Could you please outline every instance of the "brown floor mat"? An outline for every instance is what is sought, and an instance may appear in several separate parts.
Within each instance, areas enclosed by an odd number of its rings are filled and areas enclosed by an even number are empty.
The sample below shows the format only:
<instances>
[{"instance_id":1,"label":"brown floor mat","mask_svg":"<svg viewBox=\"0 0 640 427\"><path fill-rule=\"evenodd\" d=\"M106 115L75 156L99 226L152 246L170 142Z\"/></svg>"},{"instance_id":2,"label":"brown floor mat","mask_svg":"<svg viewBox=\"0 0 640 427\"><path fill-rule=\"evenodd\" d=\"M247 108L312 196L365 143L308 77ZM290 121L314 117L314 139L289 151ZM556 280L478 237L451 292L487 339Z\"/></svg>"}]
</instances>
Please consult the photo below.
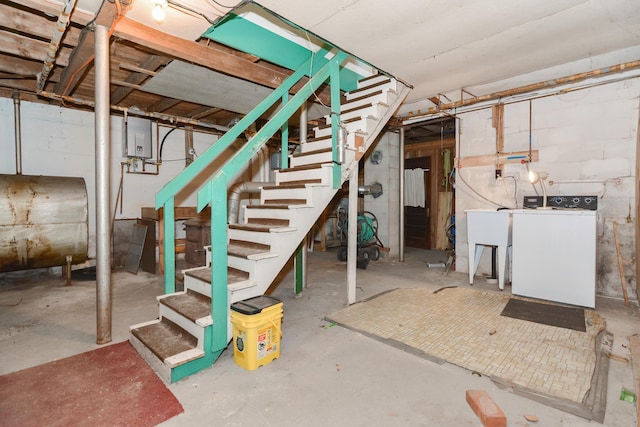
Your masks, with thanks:
<instances>
[{"instance_id":1,"label":"brown floor mat","mask_svg":"<svg viewBox=\"0 0 640 427\"><path fill-rule=\"evenodd\" d=\"M513 298L510 298L501 314L503 316L552 326L570 329L577 331L586 332L584 309L575 307L567 307L554 304L541 303Z\"/></svg>"}]
</instances>

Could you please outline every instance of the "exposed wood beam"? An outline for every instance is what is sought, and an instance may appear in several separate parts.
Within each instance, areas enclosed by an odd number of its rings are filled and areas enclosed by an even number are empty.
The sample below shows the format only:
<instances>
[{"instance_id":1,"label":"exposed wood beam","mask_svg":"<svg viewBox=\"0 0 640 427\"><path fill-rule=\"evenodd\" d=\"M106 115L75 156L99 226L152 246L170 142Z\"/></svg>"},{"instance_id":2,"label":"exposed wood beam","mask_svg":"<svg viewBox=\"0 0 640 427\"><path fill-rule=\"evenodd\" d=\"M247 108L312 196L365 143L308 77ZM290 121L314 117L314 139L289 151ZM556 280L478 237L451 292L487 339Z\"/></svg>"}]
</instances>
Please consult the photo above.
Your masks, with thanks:
<instances>
[{"instance_id":1,"label":"exposed wood beam","mask_svg":"<svg viewBox=\"0 0 640 427\"><path fill-rule=\"evenodd\" d=\"M195 119L200 119L205 117L219 112L224 110L221 108L213 107L209 107L205 106L197 109L188 114L187 117L189 117Z\"/></svg>"},{"instance_id":2,"label":"exposed wood beam","mask_svg":"<svg viewBox=\"0 0 640 427\"><path fill-rule=\"evenodd\" d=\"M132 64L124 63L120 63L119 68L131 71L133 71L137 73L145 74L149 76L154 76L158 73L155 71L149 70Z\"/></svg>"},{"instance_id":3,"label":"exposed wood beam","mask_svg":"<svg viewBox=\"0 0 640 427\"><path fill-rule=\"evenodd\" d=\"M44 16L36 15L16 8L4 3L0 3L0 14L3 18L2 25L6 28L27 34L32 34L49 40L52 36L57 22L53 19L48 19ZM80 32L78 28L69 27L67 30L63 39L63 45L76 46Z\"/></svg>"},{"instance_id":4,"label":"exposed wood beam","mask_svg":"<svg viewBox=\"0 0 640 427\"><path fill-rule=\"evenodd\" d=\"M214 45L204 46L198 43L172 36L149 27L127 18L123 18L116 26L113 34L118 37L140 45L148 47L166 55L206 67L216 71L240 78L272 88L278 87L290 73L282 72L231 54L220 49ZM327 89L318 93L319 98L326 103L330 102ZM297 91L300 85L295 85L293 92Z\"/></svg>"},{"instance_id":5,"label":"exposed wood beam","mask_svg":"<svg viewBox=\"0 0 640 427\"><path fill-rule=\"evenodd\" d=\"M163 98L163 99L150 106L145 108L146 111L160 113L165 111L182 102L181 100L172 98Z\"/></svg>"},{"instance_id":6,"label":"exposed wood beam","mask_svg":"<svg viewBox=\"0 0 640 427\"><path fill-rule=\"evenodd\" d=\"M523 151L507 153L484 155L472 156L460 158L458 160L458 164L459 168L466 167L504 164L511 163L534 162L538 162L539 150L532 150L531 152L527 151ZM529 159L529 154L532 157Z\"/></svg>"},{"instance_id":7,"label":"exposed wood beam","mask_svg":"<svg viewBox=\"0 0 640 427\"><path fill-rule=\"evenodd\" d=\"M0 31L0 43L3 47L4 52L38 61L43 61L46 56L49 45L49 43L32 39L5 31ZM58 55L57 63L62 66L68 65L69 61L69 50L66 48L61 48Z\"/></svg>"},{"instance_id":8,"label":"exposed wood beam","mask_svg":"<svg viewBox=\"0 0 640 427\"><path fill-rule=\"evenodd\" d=\"M157 55L152 55L148 57L140 64L140 68L148 70L156 70L170 61L169 58ZM127 97L131 93L132 89L121 87L111 92L111 100L112 104L117 104ZM133 73L127 77L125 81L134 84L140 84L149 77L145 74Z\"/></svg>"},{"instance_id":9,"label":"exposed wood beam","mask_svg":"<svg viewBox=\"0 0 640 427\"><path fill-rule=\"evenodd\" d=\"M32 9L57 17L63 9L62 3L50 0L13 0L10 2ZM93 14L79 10L75 8L71 16L71 22L84 26L88 24L94 17Z\"/></svg>"},{"instance_id":10,"label":"exposed wood beam","mask_svg":"<svg viewBox=\"0 0 640 427\"><path fill-rule=\"evenodd\" d=\"M54 92L63 96L70 94L75 88L87 67L93 62L94 56L94 33L92 29L84 28L81 33L79 38L78 45L74 50L69 64L64 70L60 80L54 87ZM111 29L108 32L111 33L115 24L126 12L133 2L129 2L127 5L120 3L120 16L117 6L105 0L95 18L95 24Z\"/></svg>"},{"instance_id":11,"label":"exposed wood beam","mask_svg":"<svg viewBox=\"0 0 640 427\"><path fill-rule=\"evenodd\" d=\"M223 51L213 46L204 46L198 43L169 35L124 17L117 25L114 32L115 36L153 49L159 52L221 72L274 88L278 87L288 75L282 72L275 71Z\"/></svg>"},{"instance_id":12,"label":"exposed wood beam","mask_svg":"<svg viewBox=\"0 0 640 427\"><path fill-rule=\"evenodd\" d=\"M134 90L138 90L142 88L139 85L131 83L125 82L127 81L121 81L116 79L112 79L111 78L110 83L114 85L129 88Z\"/></svg>"},{"instance_id":13,"label":"exposed wood beam","mask_svg":"<svg viewBox=\"0 0 640 427\"><path fill-rule=\"evenodd\" d=\"M0 54L0 71L2 72L11 73L24 76L36 76L42 69L42 63L6 55ZM50 80L58 77L53 72Z\"/></svg>"}]
</instances>

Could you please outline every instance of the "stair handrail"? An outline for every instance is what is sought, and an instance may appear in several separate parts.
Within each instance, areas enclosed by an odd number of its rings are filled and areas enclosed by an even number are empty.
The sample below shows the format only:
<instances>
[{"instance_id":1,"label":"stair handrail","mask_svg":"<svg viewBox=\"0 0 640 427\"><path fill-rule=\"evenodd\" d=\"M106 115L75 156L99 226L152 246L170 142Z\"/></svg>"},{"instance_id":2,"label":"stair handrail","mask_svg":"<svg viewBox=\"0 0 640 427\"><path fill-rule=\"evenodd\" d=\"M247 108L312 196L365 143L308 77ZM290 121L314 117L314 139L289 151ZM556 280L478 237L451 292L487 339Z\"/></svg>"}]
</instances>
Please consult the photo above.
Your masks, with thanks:
<instances>
[{"instance_id":1,"label":"stair handrail","mask_svg":"<svg viewBox=\"0 0 640 427\"><path fill-rule=\"evenodd\" d=\"M220 243L211 253L211 314L213 321L213 334L212 351L217 353L228 346L227 324L229 304L227 287L228 279L228 250L220 244L228 242L227 213L227 184L240 170L261 148L288 120L302 105L327 79L331 77L331 86L339 83L339 65L348 59L348 55L340 50L321 68L308 81L245 145L242 150L237 151L213 176L198 192L197 199L197 208L199 212L210 204L212 205L210 222L212 249L216 242Z\"/></svg>"}]
</instances>

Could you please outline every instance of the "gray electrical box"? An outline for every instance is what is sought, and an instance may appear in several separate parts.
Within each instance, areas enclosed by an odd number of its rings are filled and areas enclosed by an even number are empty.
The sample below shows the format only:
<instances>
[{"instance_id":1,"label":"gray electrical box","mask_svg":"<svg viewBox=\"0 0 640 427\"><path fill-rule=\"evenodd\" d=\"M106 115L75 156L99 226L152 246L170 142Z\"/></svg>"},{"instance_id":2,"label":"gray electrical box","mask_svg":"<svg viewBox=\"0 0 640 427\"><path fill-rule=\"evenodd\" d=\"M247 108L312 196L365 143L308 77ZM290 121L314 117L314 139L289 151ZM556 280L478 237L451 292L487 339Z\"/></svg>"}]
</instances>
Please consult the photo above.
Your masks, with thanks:
<instances>
[{"instance_id":1,"label":"gray electrical box","mask_svg":"<svg viewBox=\"0 0 640 427\"><path fill-rule=\"evenodd\" d=\"M149 120L133 117L127 117L125 121L124 132L125 130L124 142L125 140L124 155L127 157L134 157L147 159L152 158L152 122Z\"/></svg>"}]
</instances>

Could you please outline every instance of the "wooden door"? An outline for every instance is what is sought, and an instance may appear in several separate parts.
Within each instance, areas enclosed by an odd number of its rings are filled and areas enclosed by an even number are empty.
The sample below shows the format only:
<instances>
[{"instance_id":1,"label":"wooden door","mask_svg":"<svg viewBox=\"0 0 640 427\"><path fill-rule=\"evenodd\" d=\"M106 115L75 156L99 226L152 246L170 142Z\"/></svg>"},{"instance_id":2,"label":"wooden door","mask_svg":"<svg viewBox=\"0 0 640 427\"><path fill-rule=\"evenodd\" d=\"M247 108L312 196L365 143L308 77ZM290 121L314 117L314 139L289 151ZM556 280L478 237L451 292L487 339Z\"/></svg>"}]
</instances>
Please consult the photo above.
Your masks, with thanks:
<instances>
[{"instance_id":1,"label":"wooden door","mask_svg":"<svg viewBox=\"0 0 640 427\"><path fill-rule=\"evenodd\" d=\"M430 208L431 168L431 156L405 159L405 169L423 169L425 200L425 207L421 207L405 206L405 246L426 249L431 249L430 216Z\"/></svg>"}]
</instances>

